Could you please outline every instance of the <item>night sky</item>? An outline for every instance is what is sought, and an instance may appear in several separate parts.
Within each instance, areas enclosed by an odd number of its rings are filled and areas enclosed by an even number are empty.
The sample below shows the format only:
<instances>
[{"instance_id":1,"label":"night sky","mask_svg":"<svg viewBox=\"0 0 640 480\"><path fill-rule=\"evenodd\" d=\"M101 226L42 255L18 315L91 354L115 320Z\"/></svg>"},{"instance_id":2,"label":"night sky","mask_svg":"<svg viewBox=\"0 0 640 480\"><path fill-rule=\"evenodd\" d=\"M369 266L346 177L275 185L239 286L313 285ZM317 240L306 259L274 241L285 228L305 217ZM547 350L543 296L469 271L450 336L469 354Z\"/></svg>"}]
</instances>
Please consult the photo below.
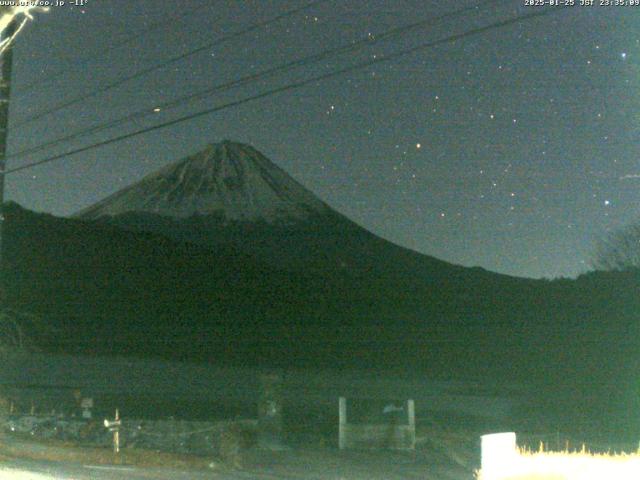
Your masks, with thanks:
<instances>
[{"instance_id":1,"label":"night sky","mask_svg":"<svg viewBox=\"0 0 640 480\"><path fill-rule=\"evenodd\" d=\"M594 242L611 230L637 220L640 207L640 6L591 6L576 6L431 48L394 60L280 93L161 130L7 176L7 197L33 210L68 216L164 165L226 138L251 144L336 209L373 232L396 243L451 262L520 276L543 277L573 276L587 269ZM540 9L524 5L524 0L499 2L408 0L331 0L214 47L33 122L22 123L32 115L98 89L125 76L306 4L299 0L214 1L88 0L86 7L59 6L36 16L19 38L15 48L9 148L10 154L175 98L328 49L370 38L364 48L271 78L265 79L172 109L34 154L8 159L9 169L138 129L304 79ZM374 40L384 31L477 4L482 6L463 15L379 43ZM110 47L171 16L177 19L115 48Z\"/></svg>"}]
</instances>

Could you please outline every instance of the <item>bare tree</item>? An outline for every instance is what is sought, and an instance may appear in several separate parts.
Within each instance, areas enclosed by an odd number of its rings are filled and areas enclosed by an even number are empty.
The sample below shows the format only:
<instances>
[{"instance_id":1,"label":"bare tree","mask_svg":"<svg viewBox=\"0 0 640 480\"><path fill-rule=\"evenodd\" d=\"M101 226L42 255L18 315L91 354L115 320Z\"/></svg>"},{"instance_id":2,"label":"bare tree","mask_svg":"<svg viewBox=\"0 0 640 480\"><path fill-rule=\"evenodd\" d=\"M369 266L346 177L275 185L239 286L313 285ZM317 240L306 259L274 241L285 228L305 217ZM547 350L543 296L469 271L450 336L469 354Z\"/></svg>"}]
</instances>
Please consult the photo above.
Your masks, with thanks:
<instances>
[{"instance_id":1,"label":"bare tree","mask_svg":"<svg viewBox=\"0 0 640 480\"><path fill-rule=\"evenodd\" d=\"M38 350L33 338L27 332L36 332L40 335L46 336L50 329L46 328L45 323L40 317L23 311L18 311L4 306L0 308L0 351L13 350L27 350L31 351Z\"/></svg>"},{"instance_id":2,"label":"bare tree","mask_svg":"<svg viewBox=\"0 0 640 480\"><path fill-rule=\"evenodd\" d=\"M640 268L640 224L625 227L614 232L602 239L597 244L592 262L592 266L597 270L625 270L629 269Z\"/></svg>"},{"instance_id":3,"label":"bare tree","mask_svg":"<svg viewBox=\"0 0 640 480\"><path fill-rule=\"evenodd\" d=\"M13 313L3 309L0 313L0 348L17 348L21 349L24 348L25 342L25 338L23 329L19 321Z\"/></svg>"}]
</instances>

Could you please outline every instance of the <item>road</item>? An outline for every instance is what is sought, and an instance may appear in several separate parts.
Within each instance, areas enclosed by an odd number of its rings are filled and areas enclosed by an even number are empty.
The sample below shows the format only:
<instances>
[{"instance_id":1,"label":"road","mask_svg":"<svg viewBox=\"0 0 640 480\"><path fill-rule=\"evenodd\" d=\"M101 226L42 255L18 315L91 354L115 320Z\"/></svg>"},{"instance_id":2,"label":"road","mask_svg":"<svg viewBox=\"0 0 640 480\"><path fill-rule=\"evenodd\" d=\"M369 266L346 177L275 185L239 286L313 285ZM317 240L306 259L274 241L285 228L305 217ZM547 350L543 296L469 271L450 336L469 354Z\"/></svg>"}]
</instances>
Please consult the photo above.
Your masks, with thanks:
<instances>
[{"instance_id":1,"label":"road","mask_svg":"<svg viewBox=\"0 0 640 480\"><path fill-rule=\"evenodd\" d=\"M260 480L403 480L409 479L432 480L472 480L474 477L471 470L435 462L426 462L416 461L405 455L374 455L370 453L327 455L313 455L302 452L290 452L275 461L262 461L242 470L226 470L221 469L182 471L166 468L150 468L110 465L85 465L69 463L25 460L12 460L0 462L0 479L5 480L245 480L251 479Z\"/></svg>"},{"instance_id":2,"label":"road","mask_svg":"<svg viewBox=\"0 0 640 480\"><path fill-rule=\"evenodd\" d=\"M248 479L265 480L273 480L277 478L288 478L254 472L233 472L195 471L187 472L168 469L148 468L140 468L121 466L80 465L44 462L9 461L4 463L0 466L0 477L4 480L205 480L244 480Z\"/></svg>"}]
</instances>

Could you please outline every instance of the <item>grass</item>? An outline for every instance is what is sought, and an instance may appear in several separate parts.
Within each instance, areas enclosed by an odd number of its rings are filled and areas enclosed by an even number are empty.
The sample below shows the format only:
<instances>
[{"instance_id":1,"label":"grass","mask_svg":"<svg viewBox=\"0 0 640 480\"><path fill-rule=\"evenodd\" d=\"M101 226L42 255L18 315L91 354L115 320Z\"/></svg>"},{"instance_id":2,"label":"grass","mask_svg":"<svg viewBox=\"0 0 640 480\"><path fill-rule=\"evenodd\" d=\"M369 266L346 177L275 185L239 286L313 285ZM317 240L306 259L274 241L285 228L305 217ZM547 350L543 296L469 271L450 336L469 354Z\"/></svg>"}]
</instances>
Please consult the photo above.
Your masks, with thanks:
<instances>
[{"instance_id":1,"label":"grass","mask_svg":"<svg viewBox=\"0 0 640 480\"><path fill-rule=\"evenodd\" d=\"M587 451L584 447L579 451L566 451L556 452L544 451L542 444L540 450L535 452L525 449L518 449L517 454L514 460L505 464L502 472L493 472L489 475L480 471L477 475L477 480L625 480L636 480L640 478L640 452L630 453L594 453Z\"/></svg>"},{"instance_id":2,"label":"grass","mask_svg":"<svg viewBox=\"0 0 640 480\"><path fill-rule=\"evenodd\" d=\"M178 469L201 470L221 466L210 459L191 455L176 454L138 449L123 449L119 454L115 454L112 449L81 447L73 443L54 440L35 440L31 437L11 434L0 436L0 459L23 459L84 464L111 465L127 465L143 467L161 467Z\"/></svg>"}]
</instances>

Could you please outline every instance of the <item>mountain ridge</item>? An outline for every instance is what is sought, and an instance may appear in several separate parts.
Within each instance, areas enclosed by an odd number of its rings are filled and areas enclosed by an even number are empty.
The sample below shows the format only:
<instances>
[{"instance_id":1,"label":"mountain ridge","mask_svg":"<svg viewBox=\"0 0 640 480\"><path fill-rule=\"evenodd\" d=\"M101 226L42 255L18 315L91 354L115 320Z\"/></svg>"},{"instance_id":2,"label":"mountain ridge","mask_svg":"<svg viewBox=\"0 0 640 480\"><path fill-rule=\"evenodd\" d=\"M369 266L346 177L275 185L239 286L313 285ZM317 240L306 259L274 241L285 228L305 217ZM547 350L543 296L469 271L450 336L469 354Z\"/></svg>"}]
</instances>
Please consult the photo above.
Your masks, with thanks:
<instances>
[{"instance_id":1,"label":"mountain ridge","mask_svg":"<svg viewBox=\"0 0 640 480\"><path fill-rule=\"evenodd\" d=\"M205 149L170 164L148 175L141 180L76 213L73 217L88 220L93 220L108 216L115 216L130 212L157 214L179 219L187 218L194 215L216 215L225 220L255 221L262 220L272 223L301 220L311 215L321 215L329 213L331 209L297 181L251 146L226 140L219 143L209 144Z\"/></svg>"},{"instance_id":2,"label":"mountain ridge","mask_svg":"<svg viewBox=\"0 0 640 480\"><path fill-rule=\"evenodd\" d=\"M467 269L395 244L374 234L333 209L255 149L242 143L225 140L168 165L76 214L71 218L106 223L130 230L155 233L180 242L191 242L211 248L232 247L271 265L302 271L308 270L331 275L347 268L364 275L391 275L404 284L406 278L420 276L426 281L456 274L482 277L495 274L478 267ZM280 199L275 202L264 202L259 210L252 209L248 202L232 203L240 197L231 194L220 200L229 185L229 178L242 189L244 197ZM223 172L231 170L235 173L230 178ZM215 193L212 206L205 204L212 200L211 191ZM262 193L251 193L255 188ZM172 197L170 192L180 192ZM195 201L191 193L200 199Z\"/></svg>"}]
</instances>

